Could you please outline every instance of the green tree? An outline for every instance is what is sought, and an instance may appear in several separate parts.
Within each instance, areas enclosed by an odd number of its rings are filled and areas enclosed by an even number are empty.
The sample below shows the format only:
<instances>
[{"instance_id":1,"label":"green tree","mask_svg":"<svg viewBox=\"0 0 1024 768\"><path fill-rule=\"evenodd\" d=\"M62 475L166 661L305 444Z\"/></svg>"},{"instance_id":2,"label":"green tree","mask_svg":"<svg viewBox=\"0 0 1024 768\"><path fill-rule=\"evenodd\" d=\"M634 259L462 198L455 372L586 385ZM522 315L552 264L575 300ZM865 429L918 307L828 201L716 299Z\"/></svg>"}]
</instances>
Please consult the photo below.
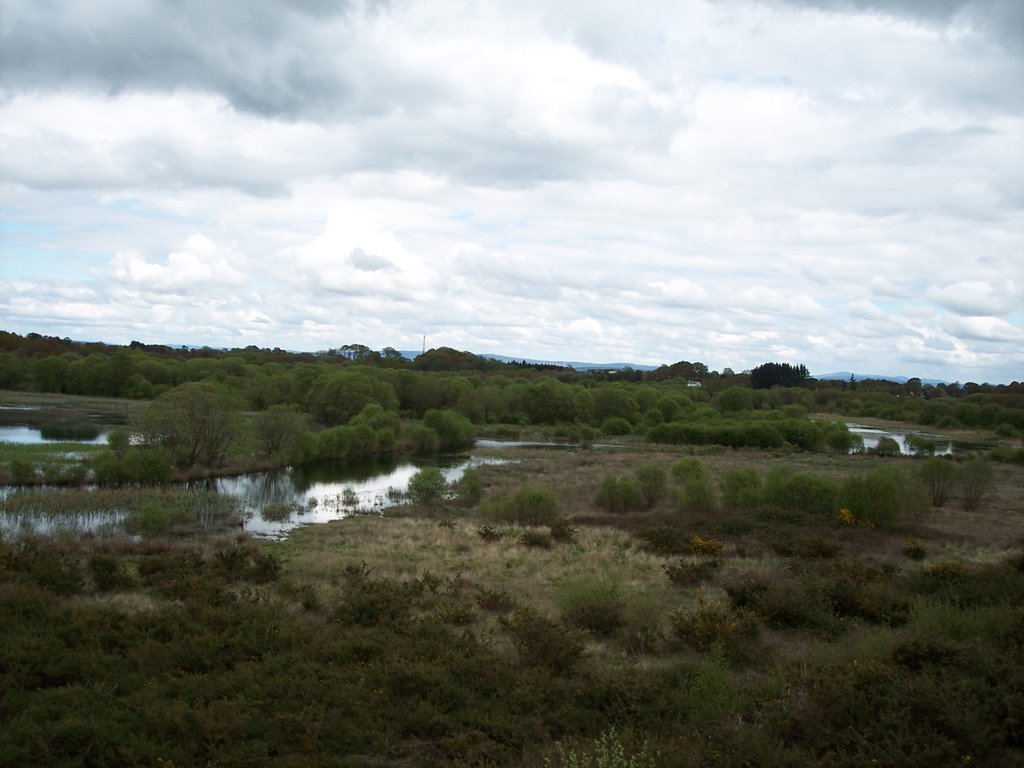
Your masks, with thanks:
<instances>
[{"instance_id":1,"label":"green tree","mask_svg":"<svg viewBox=\"0 0 1024 768\"><path fill-rule=\"evenodd\" d=\"M278 454L293 447L305 430L306 417L295 409L284 405L275 405L255 415L253 422L253 433L261 449L268 455Z\"/></svg>"},{"instance_id":2,"label":"green tree","mask_svg":"<svg viewBox=\"0 0 1024 768\"><path fill-rule=\"evenodd\" d=\"M135 426L143 445L163 447L171 452L178 466L185 467L199 465L220 466L241 430L241 404L233 394L221 385L206 381L182 384L157 398L138 417Z\"/></svg>"}]
</instances>

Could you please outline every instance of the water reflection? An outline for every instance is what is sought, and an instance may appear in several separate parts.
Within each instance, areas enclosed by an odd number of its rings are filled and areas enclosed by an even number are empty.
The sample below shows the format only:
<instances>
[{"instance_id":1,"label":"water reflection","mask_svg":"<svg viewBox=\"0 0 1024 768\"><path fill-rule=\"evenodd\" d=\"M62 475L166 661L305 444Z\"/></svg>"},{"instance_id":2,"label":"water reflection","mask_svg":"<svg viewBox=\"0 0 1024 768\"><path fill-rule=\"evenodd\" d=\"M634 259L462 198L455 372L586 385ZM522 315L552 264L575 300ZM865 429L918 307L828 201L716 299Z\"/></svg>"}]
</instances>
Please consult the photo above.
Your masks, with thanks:
<instances>
[{"instance_id":1,"label":"water reflection","mask_svg":"<svg viewBox=\"0 0 1024 768\"><path fill-rule=\"evenodd\" d=\"M850 433L862 436L865 451L877 448L880 439L887 437L895 441L902 455L914 455L914 438L926 441L929 446L935 445L933 455L940 456L953 454L954 450L954 441L948 436L927 433L914 430L906 430L871 427L854 423L847 423Z\"/></svg>"}]
</instances>

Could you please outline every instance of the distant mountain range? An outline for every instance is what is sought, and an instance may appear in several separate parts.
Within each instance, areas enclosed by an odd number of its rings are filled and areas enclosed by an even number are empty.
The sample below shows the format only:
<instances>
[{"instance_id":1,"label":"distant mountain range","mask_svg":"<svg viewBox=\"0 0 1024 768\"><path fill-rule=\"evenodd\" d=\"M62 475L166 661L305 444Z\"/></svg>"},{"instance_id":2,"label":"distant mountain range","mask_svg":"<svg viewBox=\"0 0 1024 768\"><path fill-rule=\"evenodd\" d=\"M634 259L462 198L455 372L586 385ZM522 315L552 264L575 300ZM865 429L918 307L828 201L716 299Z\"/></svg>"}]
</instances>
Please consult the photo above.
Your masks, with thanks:
<instances>
[{"instance_id":1,"label":"distant mountain range","mask_svg":"<svg viewBox=\"0 0 1024 768\"><path fill-rule=\"evenodd\" d=\"M823 374L812 374L813 378L821 380L842 380L849 381L852 375L854 381L873 380L878 380L889 381L901 384L905 384L911 377L875 374L859 374L846 371ZM948 384L949 382L943 379L933 379L921 378L920 380L923 385L929 385Z\"/></svg>"}]
</instances>

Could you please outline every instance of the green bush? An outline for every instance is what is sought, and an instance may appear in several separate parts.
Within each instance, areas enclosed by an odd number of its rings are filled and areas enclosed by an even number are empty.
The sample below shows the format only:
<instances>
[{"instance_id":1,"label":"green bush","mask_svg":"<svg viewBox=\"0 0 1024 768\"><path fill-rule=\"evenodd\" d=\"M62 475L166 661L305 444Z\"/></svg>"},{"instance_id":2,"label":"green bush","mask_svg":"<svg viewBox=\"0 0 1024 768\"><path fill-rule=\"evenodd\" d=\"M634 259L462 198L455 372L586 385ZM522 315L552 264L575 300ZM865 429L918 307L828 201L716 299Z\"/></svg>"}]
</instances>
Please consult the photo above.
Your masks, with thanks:
<instances>
[{"instance_id":1,"label":"green bush","mask_svg":"<svg viewBox=\"0 0 1024 768\"><path fill-rule=\"evenodd\" d=\"M429 506L435 504L444 499L449 489L448 483L444 475L439 469L432 467L427 467L419 470L410 478L405 492L408 499L417 505Z\"/></svg>"},{"instance_id":2,"label":"green bush","mask_svg":"<svg viewBox=\"0 0 1024 768\"><path fill-rule=\"evenodd\" d=\"M991 464L983 459L973 459L959 467L955 475L956 495L963 509L968 512L976 509L990 492L993 482L993 473Z\"/></svg>"},{"instance_id":3,"label":"green bush","mask_svg":"<svg viewBox=\"0 0 1024 768\"><path fill-rule=\"evenodd\" d=\"M105 592L130 588L134 583L122 560L112 555L97 554L90 557L88 561L88 569L94 585L97 591Z\"/></svg>"},{"instance_id":4,"label":"green bush","mask_svg":"<svg viewBox=\"0 0 1024 768\"><path fill-rule=\"evenodd\" d=\"M557 521L559 514L558 505L554 496L550 490L524 485L517 490L514 494L498 506L498 515L502 520L523 525L549 525Z\"/></svg>"},{"instance_id":5,"label":"green bush","mask_svg":"<svg viewBox=\"0 0 1024 768\"><path fill-rule=\"evenodd\" d=\"M655 465L646 465L636 469L636 483L642 505L649 509L659 502L665 495L667 486L665 470Z\"/></svg>"},{"instance_id":6,"label":"green bush","mask_svg":"<svg viewBox=\"0 0 1024 768\"><path fill-rule=\"evenodd\" d=\"M550 533L535 529L528 529L521 534L518 540L521 545L532 548L549 549L553 546L553 540Z\"/></svg>"},{"instance_id":7,"label":"green bush","mask_svg":"<svg viewBox=\"0 0 1024 768\"><path fill-rule=\"evenodd\" d=\"M567 631L565 627L525 607L499 619L501 625L505 628L518 652L521 663L525 666L542 666L557 675L564 675L572 672L583 656L585 647L581 636L577 632Z\"/></svg>"},{"instance_id":8,"label":"green bush","mask_svg":"<svg viewBox=\"0 0 1024 768\"><path fill-rule=\"evenodd\" d=\"M708 474L706 469L703 464L697 457L687 456L678 459L670 466L670 473L675 481L681 483L685 483L691 480L697 480L707 478Z\"/></svg>"},{"instance_id":9,"label":"green bush","mask_svg":"<svg viewBox=\"0 0 1024 768\"><path fill-rule=\"evenodd\" d=\"M730 509L747 510L756 508L761 503L761 477L756 470L749 468L732 468L724 471L719 483L723 506Z\"/></svg>"},{"instance_id":10,"label":"green bush","mask_svg":"<svg viewBox=\"0 0 1024 768\"><path fill-rule=\"evenodd\" d=\"M956 485L956 468L950 460L936 457L926 459L918 469L918 473L926 492L933 507L940 508L953 496Z\"/></svg>"},{"instance_id":11,"label":"green bush","mask_svg":"<svg viewBox=\"0 0 1024 768\"><path fill-rule=\"evenodd\" d=\"M609 417L602 422L601 427L601 432L606 435L613 436L622 436L630 434L633 429L632 424L626 419L622 417Z\"/></svg>"},{"instance_id":12,"label":"green bush","mask_svg":"<svg viewBox=\"0 0 1024 768\"><path fill-rule=\"evenodd\" d=\"M627 477L617 477L609 473L602 478L594 497L594 505L610 513L623 513L637 509L641 504L640 492L635 481Z\"/></svg>"},{"instance_id":13,"label":"green bush","mask_svg":"<svg viewBox=\"0 0 1024 768\"><path fill-rule=\"evenodd\" d=\"M644 549L656 554L667 555L687 555L691 553L690 543L693 536L679 527L669 524L664 524L645 529L638 534L639 538L644 542Z\"/></svg>"},{"instance_id":14,"label":"green bush","mask_svg":"<svg viewBox=\"0 0 1024 768\"><path fill-rule=\"evenodd\" d=\"M721 601L706 598L702 589L699 594L697 604L690 608L681 609L670 613L669 619L673 632L677 638L701 651L708 651L718 645L728 656L747 656L751 642L759 633L760 623L755 615L744 609L733 609Z\"/></svg>"},{"instance_id":15,"label":"green bush","mask_svg":"<svg viewBox=\"0 0 1024 768\"><path fill-rule=\"evenodd\" d=\"M10 461L10 473L12 485L27 485L35 482L36 476L36 466L29 460L21 458L15 458Z\"/></svg>"},{"instance_id":16,"label":"green bush","mask_svg":"<svg viewBox=\"0 0 1024 768\"><path fill-rule=\"evenodd\" d=\"M897 456L901 455L901 449L899 443L893 438L886 436L881 436L875 447L868 452L878 456L885 457Z\"/></svg>"},{"instance_id":17,"label":"green bush","mask_svg":"<svg viewBox=\"0 0 1024 768\"><path fill-rule=\"evenodd\" d=\"M763 499L765 503L778 509L816 517L820 519L829 519L835 514L836 506L837 490L835 482L829 477L807 473L796 473L787 467L776 467L769 472L764 484Z\"/></svg>"},{"instance_id":18,"label":"green bush","mask_svg":"<svg viewBox=\"0 0 1024 768\"><path fill-rule=\"evenodd\" d=\"M677 500L677 508L682 511L702 513L711 512L718 508L718 502L716 490L709 477L694 477L685 483Z\"/></svg>"},{"instance_id":19,"label":"green bush","mask_svg":"<svg viewBox=\"0 0 1024 768\"><path fill-rule=\"evenodd\" d=\"M423 424L437 433L440 448L455 448L471 445L475 436L475 429L471 421L463 415L453 410L430 409L424 414Z\"/></svg>"},{"instance_id":20,"label":"green bush","mask_svg":"<svg viewBox=\"0 0 1024 768\"><path fill-rule=\"evenodd\" d=\"M583 578L582 579L564 583L558 588L557 597L563 621L570 625L602 637L610 636L626 623L626 605L621 584L610 577Z\"/></svg>"},{"instance_id":21,"label":"green bush","mask_svg":"<svg viewBox=\"0 0 1024 768\"><path fill-rule=\"evenodd\" d=\"M467 468L462 475L454 485L457 505L464 507L474 507L482 500L484 491L483 480L479 470L474 468Z\"/></svg>"}]
</instances>

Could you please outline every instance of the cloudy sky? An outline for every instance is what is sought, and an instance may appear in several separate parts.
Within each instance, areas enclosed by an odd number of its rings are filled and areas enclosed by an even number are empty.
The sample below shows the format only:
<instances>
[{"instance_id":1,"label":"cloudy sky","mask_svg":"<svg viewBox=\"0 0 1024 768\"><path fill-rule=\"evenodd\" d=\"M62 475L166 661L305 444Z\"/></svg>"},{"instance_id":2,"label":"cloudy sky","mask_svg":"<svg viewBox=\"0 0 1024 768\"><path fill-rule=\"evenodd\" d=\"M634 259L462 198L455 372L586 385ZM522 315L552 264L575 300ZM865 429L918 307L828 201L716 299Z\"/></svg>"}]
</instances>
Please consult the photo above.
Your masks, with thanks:
<instances>
[{"instance_id":1,"label":"cloudy sky","mask_svg":"<svg viewBox=\"0 0 1024 768\"><path fill-rule=\"evenodd\" d=\"M4 329L106 341L325 349L349 343L417 350L422 344L543 359L667 363L685 359L740 370L768 361L803 363L815 374L838 370L994 382L1024 380L1024 4L1019 0L736 0L627 3L609 0L413 0L333 2L326 0L0 0L0 324Z\"/></svg>"}]
</instances>

